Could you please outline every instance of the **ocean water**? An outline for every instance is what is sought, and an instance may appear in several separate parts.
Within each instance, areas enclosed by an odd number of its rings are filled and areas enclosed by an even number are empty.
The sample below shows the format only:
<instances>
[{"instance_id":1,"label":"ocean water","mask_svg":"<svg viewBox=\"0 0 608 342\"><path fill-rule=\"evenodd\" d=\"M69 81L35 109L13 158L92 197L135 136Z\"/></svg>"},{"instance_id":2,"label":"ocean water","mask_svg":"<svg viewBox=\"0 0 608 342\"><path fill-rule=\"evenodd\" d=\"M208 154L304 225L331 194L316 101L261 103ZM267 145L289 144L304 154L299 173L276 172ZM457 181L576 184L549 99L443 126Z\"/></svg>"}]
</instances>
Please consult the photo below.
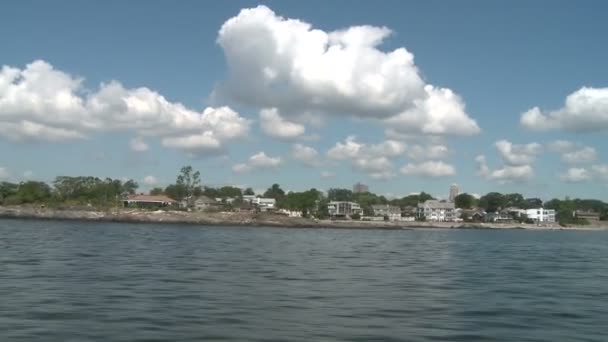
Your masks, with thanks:
<instances>
[{"instance_id":1,"label":"ocean water","mask_svg":"<svg viewBox=\"0 0 608 342\"><path fill-rule=\"evenodd\" d=\"M0 220L0 341L608 341L608 231L557 231L407 230L400 231L203 227L196 226Z\"/></svg>"}]
</instances>

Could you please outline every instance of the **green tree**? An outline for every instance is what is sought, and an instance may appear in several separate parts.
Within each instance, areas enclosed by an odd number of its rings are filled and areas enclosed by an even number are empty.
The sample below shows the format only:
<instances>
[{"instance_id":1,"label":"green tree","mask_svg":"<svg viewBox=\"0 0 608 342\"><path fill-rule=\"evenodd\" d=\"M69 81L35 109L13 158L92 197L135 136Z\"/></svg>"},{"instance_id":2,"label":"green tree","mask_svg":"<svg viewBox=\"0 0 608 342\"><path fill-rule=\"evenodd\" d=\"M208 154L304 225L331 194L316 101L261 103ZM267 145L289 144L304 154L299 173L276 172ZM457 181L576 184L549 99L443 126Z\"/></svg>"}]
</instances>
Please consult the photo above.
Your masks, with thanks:
<instances>
[{"instance_id":1,"label":"green tree","mask_svg":"<svg viewBox=\"0 0 608 342\"><path fill-rule=\"evenodd\" d=\"M255 195L255 193L251 187L249 187L244 190L243 195L246 195L251 196Z\"/></svg>"},{"instance_id":2,"label":"green tree","mask_svg":"<svg viewBox=\"0 0 608 342\"><path fill-rule=\"evenodd\" d=\"M122 192L124 193L135 194L138 188L139 188L139 184L135 181L131 179L128 179L122 186Z\"/></svg>"},{"instance_id":3,"label":"green tree","mask_svg":"<svg viewBox=\"0 0 608 342\"><path fill-rule=\"evenodd\" d=\"M512 194L508 194L504 195L504 205L507 207L511 207L524 208L525 204L525 202L524 198L521 194L517 193L510 193Z\"/></svg>"},{"instance_id":4,"label":"green tree","mask_svg":"<svg viewBox=\"0 0 608 342\"><path fill-rule=\"evenodd\" d=\"M484 209L488 212L496 212L506 207L506 202L505 197L503 194L496 192L490 192L480 198L479 202L479 206Z\"/></svg>"},{"instance_id":5,"label":"green tree","mask_svg":"<svg viewBox=\"0 0 608 342\"><path fill-rule=\"evenodd\" d=\"M331 201L353 201L353 195L352 191L348 189L333 188L328 190L328 199Z\"/></svg>"},{"instance_id":6,"label":"green tree","mask_svg":"<svg viewBox=\"0 0 608 342\"><path fill-rule=\"evenodd\" d=\"M169 197L175 200L180 201L184 199L187 195L187 191L184 185L176 184L170 184L165 188L164 193Z\"/></svg>"},{"instance_id":7,"label":"green tree","mask_svg":"<svg viewBox=\"0 0 608 342\"><path fill-rule=\"evenodd\" d=\"M16 196L19 198L20 203L38 203L43 202L47 200L51 197L51 189L49 185L43 182L35 181L28 181L23 183L19 184Z\"/></svg>"},{"instance_id":8,"label":"green tree","mask_svg":"<svg viewBox=\"0 0 608 342\"><path fill-rule=\"evenodd\" d=\"M278 184L275 183L269 188L267 190L263 195L263 197L268 198L273 198L278 202L280 202L285 195L285 193Z\"/></svg>"},{"instance_id":9,"label":"green tree","mask_svg":"<svg viewBox=\"0 0 608 342\"><path fill-rule=\"evenodd\" d=\"M224 186L219 189L219 193L221 198L242 198L242 192L240 188L231 186Z\"/></svg>"},{"instance_id":10,"label":"green tree","mask_svg":"<svg viewBox=\"0 0 608 342\"><path fill-rule=\"evenodd\" d=\"M164 190L162 188L156 187L150 190L150 195L162 195L164 194Z\"/></svg>"},{"instance_id":11,"label":"green tree","mask_svg":"<svg viewBox=\"0 0 608 342\"><path fill-rule=\"evenodd\" d=\"M455 197L454 201L457 208L468 209L472 208L475 204L476 200L473 196L467 193L462 193Z\"/></svg>"},{"instance_id":12,"label":"green tree","mask_svg":"<svg viewBox=\"0 0 608 342\"><path fill-rule=\"evenodd\" d=\"M196 187L200 185L200 171L194 171L192 167L188 165L181 168L180 173L177 177L176 185L181 186L185 191L185 197L189 197L193 195Z\"/></svg>"},{"instance_id":13,"label":"green tree","mask_svg":"<svg viewBox=\"0 0 608 342\"><path fill-rule=\"evenodd\" d=\"M6 204L7 199L11 197L16 195L18 189L18 185L13 183L7 182L1 182L0 185L0 203L5 204Z\"/></svg>"}]
</instances>

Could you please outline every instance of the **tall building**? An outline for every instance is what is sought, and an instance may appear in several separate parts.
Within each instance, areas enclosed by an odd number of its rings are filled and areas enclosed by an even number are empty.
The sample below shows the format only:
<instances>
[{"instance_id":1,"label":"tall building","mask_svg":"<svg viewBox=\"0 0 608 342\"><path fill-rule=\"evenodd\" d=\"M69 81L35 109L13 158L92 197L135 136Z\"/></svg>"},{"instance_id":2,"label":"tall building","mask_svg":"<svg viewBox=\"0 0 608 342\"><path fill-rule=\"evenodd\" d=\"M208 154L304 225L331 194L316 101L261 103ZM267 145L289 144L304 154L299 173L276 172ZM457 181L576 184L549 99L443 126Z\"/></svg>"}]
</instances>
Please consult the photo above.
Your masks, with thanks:
<instances>
[{"instance_id":1,"label":"tall building","mask_svg":"<svg viewBox=\"0 0 608 342\"><path fill-rule=\"evenodd\" d=\"M367 185L360 183L358 183L353 186L353 193L362 193L369 192L369 188Z\"/></svg>"},{"instance_id":2,"label":"tall building","mask_svg":"<svg viewBox=\"0 0 608 342\"><path fill-rule=\"evenodd\" d=\"M453 202L455 199L459 194L459 188L457 184L453 184L450 186L449 195L449 201Z\"/></svg>"}]
</instances>

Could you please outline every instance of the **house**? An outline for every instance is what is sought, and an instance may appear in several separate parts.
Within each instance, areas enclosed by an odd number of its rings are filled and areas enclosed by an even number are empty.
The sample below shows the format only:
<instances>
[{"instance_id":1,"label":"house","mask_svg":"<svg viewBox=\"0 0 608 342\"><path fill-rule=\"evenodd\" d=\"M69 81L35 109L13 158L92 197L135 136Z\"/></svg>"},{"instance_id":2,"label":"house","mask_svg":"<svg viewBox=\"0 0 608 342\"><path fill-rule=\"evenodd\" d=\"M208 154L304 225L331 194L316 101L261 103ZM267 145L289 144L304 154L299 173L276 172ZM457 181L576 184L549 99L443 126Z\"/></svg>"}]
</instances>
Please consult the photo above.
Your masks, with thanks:
<instances>
[{"instance_id":1,"label":"house","mask_svg":"<svg viewBox=\"0 0 608 342\"><path fill-rule=\"evenodd\" d=\"M552 209L537 208L533 209L527 209L525 213L528 219L533 221L537 223L552 223L556 222L555 210Z\"/></svg>"},{"instance_id":2,"label":"house","mask_svg":"<svg viewBox=\"0 0 608 342\"><path fill-rule=\"evenodd\" d=\"M249 203L260 211L264 211L275 210L276 208L276 199L272 198L267 198L257 197L254 195L244 195L243 198L243 202L245 203Z\"/></svg>"},{"instance_id":3,"label":"house","mask_svg":"<svg viewBox=\"0 0 608 342\"><path fill-rule=\"evenodd\" d=\"M402 218L410 218L407 220L415 220L416 214L417 216L417 208L414 206L405 206L401 208L401 214Z\"/></svg>"},{"instance_id":4,"label":"house","mask_svg":"<svg viewBox=\"0 0 608 342\"><path fill-rule=\"evenodd\" d=\"M342 201L331 201L328 205L328 210L329 214L332 218L339 217L349 218L354 215L362 215L362 210L359 204L354 202Z\"/></svg>"},{"instance_id":5,"label":"house","mask_svg":"<svg viewBox=\"0 0 608 342\"><path fill-rule=\"evenodd\" d=\"M255 195L243 195L242 198L244 202L248 202L251 203L258 197Z\"/></svg>"},{"instance_id":6,"label":"house","mask_svg":"<svg viewBox=\"0 0 608 342\"><path fill-rule=\"evenodd\" d=\"M256 211L256 208L249 202L246 201L232 208L236 212L244 212L242 213L248 212L252 212Z\"/></svg>"},{"instance_id":7,"label":"house","mask_svg":"<svg viewBox=\"0 0 608 342\"><path fill-rule=\"evenodd\" d=\"M174 206L178 204L178 202L164 195L154 195L135 194L131 195L127 195L125 199L123 199L123 207L131 207L153 209L158 209L160 208Z\"/></svg>"},{"instance_id":8,"label":"house","mask_svg":"<svg viewBox=\"0 0 608 342\"><path fill-rule=\"evenodd\" d=\"M428 200L423 203L418 203L417 214L417 218L422 218L428 221L451 222L456 220L455 212L455 206L453 202L449 202L436 200Z\"/></svg>"},{"instance_id":9,"label":"house","mask_svg":"<svg viewBox=\"0 0 608 342\"><path fill-rule=\"evenodd\" d=\"M386 204L384 205L372 205L373 216L378 217L388 218L389 221L397 221L401 220L401 208Z\"/></svg>"},{"instance_id":10,"label":"house","mask_svg":"<svg viewBox=\"0 0 608 342\"><path fill-rule=\"evenodd\" d=\"M502 210L504 211L486 213L485 217L484 218L486 222L503 223L508 223L513 221L513 217L509 214L509 212Z\"/></svg>"},{"instance_id":11,"label":"house","mask_svg":"<svg viewBox=\"0 0 608 342\"><path fill-rule=\"evenodd\" d=\"M254 199L251 203L253 205L258 208L258 210L263 212L268 211L275 210L276 208L276 199L272 198L263 198L259 197Z\"/></svg>"},{"instance_id":12,"label":"house","mask_svg":"<svg viewBox=\"0 0 608 342\"><path fill-rule=\"evenodd\" d=\"M600 213L592 211L590 211L576 210L574 214L575 214L576 218L580 219L584 219L588 221L590 224L599 223L600 219Z\"/></svg>"},{"instance_id":13,"label":"house","mask_svg":"<svg viewBox=\"0 0 608 342\"><path fill-rule=\"evenodd\" d=\"M206 196L199 196L192 201L190 207L194 209L199 211L206 210L214 208L218 208L222 207L222 203L215 200Z\"/></svg>"}]
</instances>

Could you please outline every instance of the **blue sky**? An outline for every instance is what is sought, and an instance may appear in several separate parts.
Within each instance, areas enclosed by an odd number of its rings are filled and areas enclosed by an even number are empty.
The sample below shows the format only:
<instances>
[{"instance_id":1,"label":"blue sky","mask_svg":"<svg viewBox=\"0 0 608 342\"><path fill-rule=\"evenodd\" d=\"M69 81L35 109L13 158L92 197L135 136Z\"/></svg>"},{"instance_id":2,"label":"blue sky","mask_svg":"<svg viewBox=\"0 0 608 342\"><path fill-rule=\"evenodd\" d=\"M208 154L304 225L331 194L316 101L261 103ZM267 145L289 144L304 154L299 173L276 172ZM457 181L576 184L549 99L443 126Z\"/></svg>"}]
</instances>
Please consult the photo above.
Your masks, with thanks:
<instances>
[{"instance_id":1,"label":"blue sky","mask_svg":"<svg viewBox=\"0 0 608 342\"><path fill-rule=\"evenodd\" d=\"M373 192L398 196L422 190L445 197L450 183L458 183L463 191L480 194L490 191L515 192L546 199L556 196L592 197L608 200L608 158L605 139L608 128L608 48L602 39L608 28L604 15L608 9L604 1L385 1L377 3L358 1L232 1L228 2L170 1L10 1L3 4L3 19L0 23L0 143L0 177L15 181L32 178L50 181L57 175L87 175L134 178L145 188L173 182L180 166L189 164L201 171L205 185L237 185L263 189L276 182L288 189L351 187L357 180L369 184ZM403 48L415 57L412 64L391 52ZM330 59L329 46L342 49ZM458 96L446 96L443 87Z\"/></svg>"}]
</instances>

